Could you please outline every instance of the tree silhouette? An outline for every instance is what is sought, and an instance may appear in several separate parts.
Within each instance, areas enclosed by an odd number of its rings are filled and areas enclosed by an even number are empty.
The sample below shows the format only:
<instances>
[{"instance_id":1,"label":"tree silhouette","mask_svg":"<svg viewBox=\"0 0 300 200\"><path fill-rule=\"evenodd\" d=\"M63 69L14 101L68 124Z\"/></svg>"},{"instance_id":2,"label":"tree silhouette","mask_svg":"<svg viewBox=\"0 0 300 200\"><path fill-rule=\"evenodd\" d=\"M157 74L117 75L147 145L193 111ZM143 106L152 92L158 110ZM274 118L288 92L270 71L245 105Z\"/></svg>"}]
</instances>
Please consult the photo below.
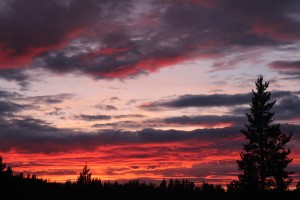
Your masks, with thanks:
<instances>
[{"instance_id":1,"label":"tree silhouette","mask_svg":"<svg viewBox=\"0 0 300 200\"><path fill-rule=\"evenodd\" d=\"M159 188L163 191L165 191L167 188L167 183L165 179L163 179L159 186Z\"/></svg>"},{"instance_id":2,"label":"tree silhouette","mask_svg":"<svg viewBox=\"0 0 300 200\"><path fill-rule=\"evenodd\" d=\"M300 181L298 181L296 185L296 191L300 191Z\"/></svg>"},{"instance_id":3,"label":"tree silhouette","mask_svg":"<svg viewBox=\"0 0 300 200\"><path fill-rule=\"evenodd\" d=\"M270 102L271 92L266 91L269 85L269 82L263 83L263 76L259 76L256 82L256 91L252 90L253 98L252 96L250 114L246 113L248 120L248 124L245 124L246 129L240 130L245 136L249 143L243 145L243 151L240 155L241 159L237 161L239 170L243 170L243 173L239 175L240 184L242 188L248 191L264 191L267 189L275 189L279 191L284 191L293 180L289 177L293 172L284 170L293 159L287 157L290 153L290 150L285 150L285 146L290 140L292 136L292 133L286 134L282 132L281 133L280 124L272 124L274 114L271 110L276 102L276 100Z\"/></svg>"},{"instance_id":4,"label":"tree silhouette","mask_svg":"<svg viewBox=\"0 0 300 200\"><path fill-rule=\"evenodd\" d=\"M6 165L7 164L3 163L3 160L1 156L0 157L0 173L3 173L6 167Z\"/></svg>"},{"instance_id":5,"label":"tree silhouette","mask_svg":"<svg viewBox=\"0 0 300 200\"><path fill-rule=\"evenodd\" d=\"M92 177L91 179L92 173L90 171L90 167L89 169L86 163L85 165L80 173L79 177L77 179L77 184L80 185L87 185L91 183L92 181Z\"/></svg>"}]
</instances>

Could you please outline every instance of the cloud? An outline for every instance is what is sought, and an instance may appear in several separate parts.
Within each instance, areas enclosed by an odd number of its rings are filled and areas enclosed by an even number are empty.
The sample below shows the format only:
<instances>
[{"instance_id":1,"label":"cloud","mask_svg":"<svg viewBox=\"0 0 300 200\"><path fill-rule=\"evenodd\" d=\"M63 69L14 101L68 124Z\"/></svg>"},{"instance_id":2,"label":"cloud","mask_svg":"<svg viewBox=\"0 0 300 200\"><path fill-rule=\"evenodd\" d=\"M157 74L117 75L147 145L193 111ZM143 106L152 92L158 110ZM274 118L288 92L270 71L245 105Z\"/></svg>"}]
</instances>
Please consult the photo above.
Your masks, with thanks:
<instances>
[{"instance_id":1,"label":"cloud","mask_svg":"<svg viewBox=\"0 0 300 200\"><path fill-rule=\"evenodd\" d=\"M275 61L270 63L269 66L270 68L275 70L282 74L291 75L294 77L296 76L296 77L300 75L300 60L289 61L287 60L278 60L280 61Z\"/></svg>"},{"instance_id":2,"label":"cloud","mask_svg":"<svg viewBox=\"0 0 300 200\"><path fill-rule=\"evenodd\" d=\"M101 110L109 111L114 110L118 110L117 107L116 107L112 105L111 105L98 104L94 107Z\"/></svg>"},{"instance_id":3,"label":"cloud","mask_svg":"<svg viewBox=\"0 0 300 200\"><path fill-rule=\"evenodd\" d=\"M76 115L75 118L78 119L84 120L87 121L91 121L106 120L110 120L112 117L108 115L91 115L79 114L81 115Z\"/></svg>"},{"instance_id":4,"label":"cloud","mask_svg":"<svg viewBox=\"0 0 300 200\"><path fill-rule=\"evenodd\" d=\"M25 73L25 70L19 69L1 69L0 72L0 78L9 81L14 81L18 83L18 84L21 88L21 90L27 90L30 85L30 81L32 80L31 76Z\"/></svg>"},{"instance_id":5,"label":"cloud","mask_svg":"<svg viewBox=\"0 0 300 200\"><path fill-rule=\"evenodd\" d=\"M60 175L67 175L74 176L74 170L78 173L81 169L78 167L88 162L92 169L94 175L111 179L127 179L129 173L131 178L136 178L147 177L153 179L171 178L175 177L190 178L201 182L204 180L212 182L225 183L237 176L237 170L235 160L239 159L239 154L242 150L242 145L245 141L239 127L215 128L190 131L164 130L147 129L136 131L105 130L94 132L82 132L69 129L64 129L56 128L44 121L31 118L18 119L2 122L0 132L0 151L8 157L4 159L13 158L8 162L18 171L27 171L32 164L34 167L34 172L38 172L39 176ZM288 125L282 124L282 131L294 131L294 135L290 144L295 162L299 161L298 157L300 136L299 133L300 125ZM293 169L299 169L298 163L292 163ZM20 162L28 164L20 166ZM38 162L41 166L34 164Z\"/></svg>"},{"instance_id":6,"label":"cloud","mask_svg":"<svg viewBox=\"0 0 300 200\"><path fill-rule=\"evenodd\" d=\"M247 121L245 116L243 112L242 115L225 115L221 116L215 115L189 116L183 115L185 116L179 116L162 118L150 119L142 121L135 121L127 120L110 123L98 123L93 125L92 127L104 129L102 128L125 129L141 129L154 128L171 127L169 126L176 127L184 127L197 126L203 128L203 127L207 128L224 127L230 127L243 125ZM126 118L131 118L127 117L125 114Z\"/></svg>"},{"instance_id":7,"label":"cloud","mask_svg":"<svg viewBox=\"0 0 300 200\"><path fill-rule=\"evenodd\" d=\"M33 106L28 104L23 104L15 103L14 101L15 99L23 97L24 96L17 92L13 92L2 90L0 90L0 119L3 120L2 117L7 117L7 116L11 117L20 112L24 110L33 108Z\"/></svg>"},{"instance_id":8,"label":"cloud","mask_svg":"<svg viewBox=\"0 0 300 200\"><path fill-rule=\"evenodd\" d=\"M60 4L58 1L52 0L46 2L42 2L37 0L31 0L25 3L20 0L6 2L7 9L11 11L4 16L1 17L0 24L1 29L6 31L1 31L0 35L1 53L1 67L5 68L8 67L20 66L28 64L33 60L31 59L42 53L63 47L70 39L75 37L86 28L94 22L98 11L95 5L90 1L83 1L77 0L71 1L70 5L68 6ZM39 20L36 20L38 16Z\"/></svg>"},{"instance_id":9,"label":"cloud","mask_svg":"<svg viewBox=\"0 0 300 200\"><path fill-rule=\"evenodd\" d=\"M113 117L117 119L130 118L142 118L147 117L145 115L137 114L129 114L125 115L117 115Z\"/></svg>"},{"instance_id":10,"label":"cloud","mask_svg":"<svg viewBox=\"0 0 300 200\"><path fill-rule=\"evenodd\" d=\"M252 94L250 93L245 93L243 94L216 94L206 95L202 94L196 95L188 94L179 96L173 99L157 101L153 102L148 102L141 105L140 104L140 108L151 110L154 110L166 108L174 108L197 107L209 107L218 106L216 107L225 106L235 106L239 105L248 104L250 103ZM273 91L272 93L272 97L275 98L281 98L281 97L290 95L294 92L284 91Z\"/></svg>"},{"instance_id":11,"label":"cloud","mask_svg":"<svg viewBox=\"0 0 300 200\"><path fill-rule=\"evenodd\" d=\"M283 92L285 91L280 92L278 91L277 93L273 92L270 95L277 99L277 101L273 108L274 113L275 111L274 119L277 120L290 120L295 121L299 119L300 119L300 101L299 92ZM246 113L250 113L250 108L249 106L247 107L236 107L232 109L231 108L231 113L235 115L241 115Z\"/></svg>"},{"instance_id":12,"label":"cloud","mask_svg":"<svg viewBox=\"0 0 300 200\"><path fill-rule=\"evenodd\" d=\"M162 124L147 122L148 123L135 121L130 120L126 120L124 121L120 121L112 123L108 123L94 124L93 127L98 128L105 128L122 129L138 129L151 128L158 127Z\"/></svg>"},{"instance_id":13,"label":"cloud","mask_svg":"<svg viewBox=\"0 0 300 200\"><path fill-rule=\"evenodd\" d=\"M22 96L20 93L7 91L1 90L0 91L0 99L13 99L18 98Z\"/></svg>"},{"instance_id":14,"label":"cloud","mask_svg":"<svg viewBox=\"0 0 300 200\"><path fill-rule=\"evenodd\" d=\"M32 106L26 105L22 105L7 101L0 101L0 118L4 116L11 116L13 114L29 108Z\"/></svg>"},{"instance_id":15,"label":"cloud","mask_svg":"<svg viewBox=\"0 0 300 200\"><path fill-rule=\"evenodd\" d=\"M23 96L19 98L15 98L14 100L19 101L31 102L33 105L38 104L47 104L45 105L54 104L58 104L63 102L66 100L71 99L75 97L75 94L71 93L60 93L62 94L50 95L35 96L27 97Z\"/></svg>"},{"instance_id":16,"label":"cloud","mask_svg":"<svg viewBox=\"0 0 300 200\"><path fill-rule=\"evenodd\" d=\"M274 107L275 113L275 118L279 120L299 120L300 118L300 97L296 95L292 95L281 99L281 100L276 106L276 103Z\"/></svg>"},{"instance_id":17,"label":"cloud","mask_svg":"<svg viewBox=\"0 0 300 200\"><path fill-rule=\"evenodd\" d=\"M65 114L66 113L62 112L62 108L54 107L54 110L50 112L46 113L49 115L56 115L57 116Z\"/></svg>"},{"instance_id":18,"label":"cloud","mask_svg":"<svg viewBox=\"0 0 300 200\"><path fill-rule=\"evenodd\" d=\"M244 116L224 115L226 116L208 115L205 115L201 116L186 116L172 117L164 118L162 121L167 124L189 125L198 125L207 127L226 126L237 126L242 125L244 124L246 120Z\"/></svg>"},{"instance_id":19,"label":"cloud","mask_svg":"<svg viewBox=\"0 0 300 200\"><path fill-rule=\"evenodd\" d=\"M110 1L74 0L65 3L55 0L43 1L29 0L25 3L21 0L10 1L6 0L2 6L0 22L0 67L7 70L13 68L18 71L25 67L29 69L40 68L60 74L73 73L88 75L97 78L123 78L150 73L164 67L195 58L222 58L240 52L248 52L251 47L278 47L298 41L300 37L300 22L297 17L299 13L299 2L292 0L267 0L262 3L258 0L247 0L242 3L238 0L230 0L225 2L217 0L212 3L207 1L180 0L170 1L157 1L135 0L123 1L118 0ZM222 65L221 69L228 69L227 65Z\"/></svg>"},{"instance_id":20,"label":"cloud","mask_svg":"<svg viewBox=\"0 0 300 200\"><path fill-rule=\"evenodd\" d=\"M82 150L92 151L98 147L104 145L136 144L166 143L180 141L198 140L203 142L206 141L236 137L239 132L239 128L235 127L219 129L204 129L192 131L161 130L149 129L144 129L140 131L103 130L95 132L81 132L70 129L63 129L57 128L50 124L42 120L31 118L23 118L19 119L10 119L12 120L2 122L0 133L0 151L9 151L12 149L22 152L42 152L46 153L55 152L68 152L81 149ZM96 120L93 116L92 120Z\"/></svg>"},{"instance_id":21,"label":"cloud","mask_svg":"<svg viewBox=\"0 0 300 200\"><path fill-rule=\"evenodd\" d=\"M230 106L244 104L248 103L251 96L251 95L252 94L249 93L245 94L240 94L230 95L224 94L202 95L203 94L197 95L191 95L189 94L180 96L174 99L169 100L161 101L146 103L143 104L139 107L146 109L158 109L162 107L173 108L195 107L200 107L221 106Z\"/></svg>"}]
</instances>

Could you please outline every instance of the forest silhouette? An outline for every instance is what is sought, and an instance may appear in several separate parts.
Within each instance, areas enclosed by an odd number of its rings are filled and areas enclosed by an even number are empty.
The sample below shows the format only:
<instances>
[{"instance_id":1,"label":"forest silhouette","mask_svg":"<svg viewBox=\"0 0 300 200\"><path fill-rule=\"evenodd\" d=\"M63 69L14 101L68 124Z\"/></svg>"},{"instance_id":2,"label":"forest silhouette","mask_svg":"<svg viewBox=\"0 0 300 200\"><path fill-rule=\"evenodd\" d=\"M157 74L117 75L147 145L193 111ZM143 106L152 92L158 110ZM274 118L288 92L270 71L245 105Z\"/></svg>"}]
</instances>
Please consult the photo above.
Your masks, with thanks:
<instances>
[{"instance_id":1,"label":"forest silhouette","mask_svg":"<svg viewBox=\"0 0 300 200\"><path fill-rule=\"evenodd\" d=\"M251 199L255 198L274 199L299 199L300 195L300 181L296 184L296 188L292 190L288 188L292 182L291 174L295 173L286 169L293 159L289 157L290 149L286 149L286 144L292 139L292 133L287 134L281 131L280 124L272 124L275 113L271 111L276 101L270 101L271 97L271 93L267 91L269 84L268 82L263 82L263 77L259 76L255 83L257 89L252 91L252 97L250 107L250 113L245 113L248 121L241 133L245 135L246 142L243 146L240 158L237 162L237 168L242 172L238 176L238 180L234 180L226 185L225 189L220 185L215 185L204 182L201 184L196 184L186 179L172 179L168 180L164 179L158 184L150 182L142 182L138 180L130 180L124 183L104 181L98 178L93 178L91 170L86 163L75 182L68 181L61 183L51 182L30 174L14 173L13 169L5 164L0 155L0 200L13 199L121 199L229 199Z\"/></svg>"}]
</instances>

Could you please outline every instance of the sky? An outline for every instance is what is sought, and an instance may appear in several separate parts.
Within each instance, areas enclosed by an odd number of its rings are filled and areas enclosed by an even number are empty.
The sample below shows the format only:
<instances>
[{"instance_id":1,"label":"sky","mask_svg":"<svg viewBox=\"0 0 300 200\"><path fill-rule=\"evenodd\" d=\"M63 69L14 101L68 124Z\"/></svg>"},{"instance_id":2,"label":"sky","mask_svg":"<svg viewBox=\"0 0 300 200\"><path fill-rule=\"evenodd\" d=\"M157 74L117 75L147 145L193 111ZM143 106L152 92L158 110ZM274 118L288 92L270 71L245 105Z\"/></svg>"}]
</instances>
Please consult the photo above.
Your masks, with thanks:
<instances>
[{"instance_id":1,"label":"sky","mask_svg":"<svg viewBox=\"0 0 300 200\"><path fill-rule=\"evenodd\" d=\"M293 131L294 135L287 147L291 149L292 162L288 168L295 171L294 181L300 180L300 33L300 0L122 0L0 0L0 154L8 165L16 172L30 173L51 181L75 180L86 162L91 169L94 176L106 180L118 180L139 179L149 181L158 181L164 178L187 178L196 183L206 181L210 183L225 184L236 178L239 173L236 162L246 140L240 131L247 122L245 115L249 110L251 91L258 76L263 75L265 81L271 82L268 89L276 101L274 123L280 123L283 131L287 133Z\"/></svg>"}]
</instances>

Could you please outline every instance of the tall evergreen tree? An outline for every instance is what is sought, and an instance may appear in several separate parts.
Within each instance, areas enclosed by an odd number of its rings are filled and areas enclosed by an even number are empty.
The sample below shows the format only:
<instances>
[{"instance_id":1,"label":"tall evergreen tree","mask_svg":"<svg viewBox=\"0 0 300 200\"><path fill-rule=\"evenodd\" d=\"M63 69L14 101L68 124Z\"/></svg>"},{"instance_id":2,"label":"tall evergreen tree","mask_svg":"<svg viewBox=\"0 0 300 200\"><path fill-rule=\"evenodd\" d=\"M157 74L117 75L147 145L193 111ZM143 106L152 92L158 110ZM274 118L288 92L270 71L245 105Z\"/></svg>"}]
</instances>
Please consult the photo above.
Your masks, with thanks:
<instances>
[{"instance_id":1,"label":"tall evergreen tree","mask_svg":"<svg viewBox=\"0 0 300 200\"><path fill-rule=\"evenodd\" d=\"M293 172L285 170L288 165L293 160L287 156L291 153L289 149L285 150L285 145L289 142L292 136L292 133L287 134L283 133L280 128L280 124L272 124L274 114L271 110L276 102L276 100L270 102L271 92L266 91L269 85L269 82L263 82L263 76L260 76L256 82L256 91L251 90L253 95L252 97L250 114L246 113L248 120L248 124L245 124L245 129L241 130L241 131L249 142L243 145L243 151L240 155L242 159L237 161L239 170L243 170L243 173L239 175L240 184L242 188L248 191L264 191L268 189L275 189L279 191L283 191L287 189L292 180L290 176Z\"/></svg>"},{"instance_id":2,"label":"tall evergreen tree","mask_svg":"<svg viewBox=\"0 0 300 200\"><path fill-rule=\"evenodd\" d=\"M80 172L80 174L78 178L77 179L77 184L80 185L87 185L91 183L92 181L92 177L91 179L92 173L90 172L90 168L88 168L87 163L83 168L82 172Z\"/></svg>"}]
</instances>

